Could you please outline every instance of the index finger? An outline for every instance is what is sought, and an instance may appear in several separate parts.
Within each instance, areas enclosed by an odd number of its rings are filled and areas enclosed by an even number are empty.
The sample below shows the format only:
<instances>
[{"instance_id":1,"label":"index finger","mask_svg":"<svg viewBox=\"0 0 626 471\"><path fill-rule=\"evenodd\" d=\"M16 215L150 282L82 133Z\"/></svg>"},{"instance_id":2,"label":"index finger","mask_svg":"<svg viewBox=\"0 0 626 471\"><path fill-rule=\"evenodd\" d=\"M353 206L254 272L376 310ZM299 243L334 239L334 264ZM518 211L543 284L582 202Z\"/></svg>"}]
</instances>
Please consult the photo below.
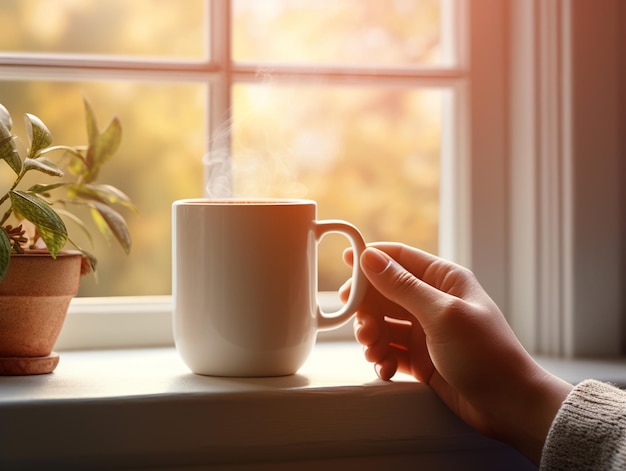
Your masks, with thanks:
<instances>
[{"instance_id":1,"label":"index finger","mask_svg":"<svg viewBox=\"0 0 626 471\"><path fill-rule=\"evenodd\" d=\"M484 293L474 275L470 270L455 263L414 247L409 246L405 244L393 242L375 242L367 245L385 253L399 264L407 271L419 280L442 292L467 301L484 302ZM345 254L350 260L351 254Z\"/></svg>"}]
</instances>

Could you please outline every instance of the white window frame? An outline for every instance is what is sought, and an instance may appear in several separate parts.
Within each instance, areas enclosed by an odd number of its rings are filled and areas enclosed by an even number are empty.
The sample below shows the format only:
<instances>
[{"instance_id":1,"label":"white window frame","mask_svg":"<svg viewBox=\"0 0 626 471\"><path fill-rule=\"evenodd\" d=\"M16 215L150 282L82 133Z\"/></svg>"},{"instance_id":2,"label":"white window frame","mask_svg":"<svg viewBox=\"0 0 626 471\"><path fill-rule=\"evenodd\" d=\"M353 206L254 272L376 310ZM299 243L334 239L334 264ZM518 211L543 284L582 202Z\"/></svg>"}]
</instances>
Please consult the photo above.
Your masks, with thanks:
<instances>
[{"instance_id":1,"label":"white window frame","mask_svg":"<svg viewBox=\"0 0 626 471\"><path fill-rule=\"evenodd\" d=\"M617 32L611 36L596 33L618 8L618 2L594 2L590 6L583 0L510 0L445 0L457 12L458 68L453 72L447 69L424 72L388 71L381 76L390 81L406 80L413 86L455 81L456 111L443 135L456 135L457 139L444 138L442 168L447 176L442 183L441 254L472 268L489 294L499 304L525 345L532 351L565 355L600 353L616 356L620 349L619 257L610 255L619 243L614 221L620 221L617 162L618 137L615 104L609 100L618 84L585 74L583 80L572 80L588 66L603 67L605 72L615 71L616 57L609 55L601 62L589 56L572 62L573 49L582 46L572 38L573 24L579 29L582 18L595 18L584 38L615 53ZM134 78L138 80L180 79L210 84L209 128L223 121L230 109L230 83L255 79L256 67L230 63L229 10L229 1L211 1L211 62L187 64L156 62L135 67L132 62L118 59L94 62L77 57L29 57L0 54L0 78L65 78L69 66L82 78ZM171 345L171 298L163 297L74 299L57 348L86 348ZM575 184L574 173L600 142L609 156L595 176L591 198ZM327 79L360 81L382 71L355 68L347 77L331 67L323 70ZM284 80L307 78L306 67L273 67L271 73ZM573 131L592 124L594 113L582 113L589 106L608 119L606 128L583 134ZM585 91L602 84L600 101L590 103ZM579 257L579 250L601 249L601 260ZM217 148L229 147L229 136L222 134L221 141L212 141ZM592 278L596 273L607 273L615 283ZM584 197L585 207L577 205Z\"/></svg>"},{"instance_id":2,"label":"white window frame","mask_svg":"<svg viewBox=\"0 0 626 471\"><path fill-rule=\"evenodd\" d=\"M512 29L510 127L510 219L509 310L511 323L526 347L538 353L567 356L616 356L622 353L622 339L624 258L620 258L621 242L624 238L623 216L625 208L620 188L620 132L624 127L624 117L619 108L620 84L620 24L625 25L626 9L616 1L587 2L583 0L515 0L511 5Z\"/></svg>"}]
</instances>

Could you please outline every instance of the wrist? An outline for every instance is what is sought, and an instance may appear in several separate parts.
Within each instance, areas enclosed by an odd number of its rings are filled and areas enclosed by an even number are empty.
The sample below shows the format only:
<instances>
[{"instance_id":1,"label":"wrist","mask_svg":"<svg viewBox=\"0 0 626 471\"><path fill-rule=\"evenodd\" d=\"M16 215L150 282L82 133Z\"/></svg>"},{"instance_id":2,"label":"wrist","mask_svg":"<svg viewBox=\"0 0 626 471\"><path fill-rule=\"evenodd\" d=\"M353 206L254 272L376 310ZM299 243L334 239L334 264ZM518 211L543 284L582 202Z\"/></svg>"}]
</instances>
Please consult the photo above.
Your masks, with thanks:
<instances>
[{"instance_id":1,"label":"wrist","mask_svg":"<svg viewBox=\"0 0 626 471\"><path fill-rule=\"evenodd\" d=\"M517 423L509 423L507 429L512 433L504 439L524 454L536 464L539 464L547 436L554 419L566 398L573 389L572 385L547 372L537 365L537 370L532 376L526 387L520 389L520 394L515 404L517 412L515 415Z\"/></svg>"}]
</instances>

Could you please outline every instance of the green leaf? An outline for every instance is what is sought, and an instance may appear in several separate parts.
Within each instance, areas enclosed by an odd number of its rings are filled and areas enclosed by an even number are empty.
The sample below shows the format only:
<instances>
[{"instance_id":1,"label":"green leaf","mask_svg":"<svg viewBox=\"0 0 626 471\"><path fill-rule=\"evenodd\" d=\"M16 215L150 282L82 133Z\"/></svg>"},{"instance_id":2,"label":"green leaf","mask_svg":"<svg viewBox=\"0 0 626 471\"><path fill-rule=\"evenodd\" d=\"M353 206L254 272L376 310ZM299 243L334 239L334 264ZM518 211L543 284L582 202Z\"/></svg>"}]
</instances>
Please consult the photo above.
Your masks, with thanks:
<instances>
[{"instance_id":1,"label":"green leaf","mask_svg":"<svg viewBox=\"0 0 626 471\"><path fill-rule=\"evenodd\" d=\"M131 242L130 232L124 219L120 214L108 206L94 201L92 209L92 216L96 224L102 233L106 236L108 236L107 228L111 231L122 247L127 255L130 252Z\"/></svg>"},{"instance_id":2,"label":"green leaf","mask_svg":"<svg viewBox=\"0 0 626 471\"><path fill-rule=\"evenodd\" d=\"M58 214L42 199L34 195L20 191L15 190L10 192L10 197L13 207L17 213L34 224L46 246L54 258L59 251L65 246L68 237L67 230L64 223Z\"/></svg>"},{"instance_id":3,"label":"green leaf","mask_svg":"<svg viewBox=\"0 0 626 471\"><path fill-rule=\"evenodd\" d=\"M4 278L7 272L11 254L11 243L9 238L7 234L4 229L0 228L0 281Z\"/></svg>"},{"instance_id":4,"label":"green leaf","mask_svg":"<svg viewBox=\"0 0 626 471\"><path fill-rule=\"evenodd\" d=\"M46 126L37 116L27 113L25 119L30 147L28 157L35 158L40 151L51 145L52 141L52 135Z\"/></svg>"},{"instance_id":5,"label":"green leaf","mask_svg":"<svg viewBox=\"0 0 626 471\"><path fill-rule=\"evenodd\" d=\"M44 157L42 157L35 159L29 158L27 157L24 161L24 165L25 171L36 170L44 173L51 176L62 177L64 174L63 170L54 162Z\"/></svg>"},{"instance_id":6,"label":"green leaf","mask_svg":"<svg viewBox=\"0 0 626 471\"><path fill-rule=\"evenodd\" d=\"M89 241L93 248L93 239L89 230L85 224L80 218L69 211L62 209L57 209L56 212L61 216L65 217L69 219L73 222L82 230ZM72 244L78 247L72 240ZM79 248L81 251L83 250Z\"/></svg>"},{"instance_id":7,"label":"green leaf","mask_svg":"<svg viewBox=\"0 0 626 471\"><path fill-rule=\"evenodd\" d=\"M74 176L79 176L87 173L86 159L86 155L87 147L81 149L78 147L74 147L72 155L74 158L70 159L67 165L67 169L70 174Z\"/></svg>"},{"instance_id":8,"label":"green leaf","mask_svg":"<svg viewBox=\"0 0 626 471\"><path fill-rule=\"evenodd\" d=\"M96 118L92 108L86 98L83 98L86 116L86 121L87 131L89 146L94 145L99 133Z\"/></svg>"},{"instance_id":9,"label":"green leaf","mask_svg":"<svg viewBox=\"0 0 626 471\"><path fill-rule=\"evenodd\" d=\"M13 124L11 116L7 109L4 105L0 104L0 124L4 125L7 129L9 131L11 131Z\"/></svg>"},{"instance_id":10,"label":"green leaf","mask_svg":"<svg viewBox=\"0 0 626 471\"><path fill-rule=\"evenodd\" d=\"M114 117L106 128L104 132L100 133L98 129L95 116L91 107L86 98L84 101L85 105L87 129L89 144L87 151L86 159L87 170L83 180L87 183L94 181L97 177L100 170L101 166L113 156L120 146L122 133L121 124L118 118Z\"/></svg>"},{"instance_id":11,"label":"green leaf","mask_svg":"<svg viewBox=\"0 0 626 471\"><path fill-rule=\"evenodd\" d=\"M16 146L14 137L10 132L9 128L0 122L0 160L5 160L14 172L19 175L22 168L22 161Z\"/></svg>"},{"instance_id":12,"label":"green leaf","mask_svg":"<svg viewBox=\"0 0 626 471\"><path fill-rule=\"evenodd\" d=\"M108 205L119 204L136 212L136 208L127 195L117 188L111 185L103 184L73 184L68 186L68 191L72 197L101 202Z\"/></svg>"},{"instance_id":13,"label":"green leaf","mask_svg":"<svg viewBox=\"0 0 626 471\"><path fill-rule=\"evenodd\" d=\"M54 184L36 184L32 186L28 189L28 193L33 194L40 194L48 197L49 192L53 191L53 190L67 185L67 183L56 183ZM57 210L57 213L61 211Z\"/></svg>"},{"instance_id":14,"label":"green leaf","mask_svg":"<svg viewBox=\"0 0 626 471\"><path fill-rule=\"evenodd\" d=\"M68 237L68 242L81 252L82 254L88 261L92 272L96 278L97 282L96 266L97 268L97 259L94 255L80 247L75 241ZM84 272L84 268L81 264L81 276L90 272Z\"/></svg>"},{"instance_id":15,"label":"green leaf","mask_svg":"<svg viewBox=\"0 0 626 471\"><path fill-rule=\"evenodd\" d=\"M97 266L97 259L94 255L87 251L83 249L79 248L80 252L86 257L89 262L92 271L95 274Z\"/></svg>"}]
</instances>

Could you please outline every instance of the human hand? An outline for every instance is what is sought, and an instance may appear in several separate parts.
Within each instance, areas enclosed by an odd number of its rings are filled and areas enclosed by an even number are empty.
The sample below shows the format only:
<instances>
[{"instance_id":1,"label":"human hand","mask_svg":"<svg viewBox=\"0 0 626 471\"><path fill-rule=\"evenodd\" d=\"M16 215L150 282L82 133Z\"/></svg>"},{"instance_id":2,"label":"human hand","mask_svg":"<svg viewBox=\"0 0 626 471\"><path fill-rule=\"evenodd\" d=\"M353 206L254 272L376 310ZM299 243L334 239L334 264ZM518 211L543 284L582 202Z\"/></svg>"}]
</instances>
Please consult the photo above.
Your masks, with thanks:
<instances>
[{"instance_id":1,"label":"human hand","mask_svg":"<svg viewBox=\"0 0 626 471\"><path fill-rule=\"evenodd\" d=\"M449 408L470 425L486 435L510 443L538 463L548 430L555 415L572 386L543 370L526 351L513 333L500 310L483 289L471 271L467 269L412 247L394 243L372 244L361 256L360 265L371 284L355 320L355 336L364 347L366 359L376 365L377 374L384 380L392 378L397 371L409 374L429 385ZM341 297L346 300L350 287L348 282L340 291ZM352 251L345 252L346 263L353 264Z\"/></svg>"}]
</instances>

